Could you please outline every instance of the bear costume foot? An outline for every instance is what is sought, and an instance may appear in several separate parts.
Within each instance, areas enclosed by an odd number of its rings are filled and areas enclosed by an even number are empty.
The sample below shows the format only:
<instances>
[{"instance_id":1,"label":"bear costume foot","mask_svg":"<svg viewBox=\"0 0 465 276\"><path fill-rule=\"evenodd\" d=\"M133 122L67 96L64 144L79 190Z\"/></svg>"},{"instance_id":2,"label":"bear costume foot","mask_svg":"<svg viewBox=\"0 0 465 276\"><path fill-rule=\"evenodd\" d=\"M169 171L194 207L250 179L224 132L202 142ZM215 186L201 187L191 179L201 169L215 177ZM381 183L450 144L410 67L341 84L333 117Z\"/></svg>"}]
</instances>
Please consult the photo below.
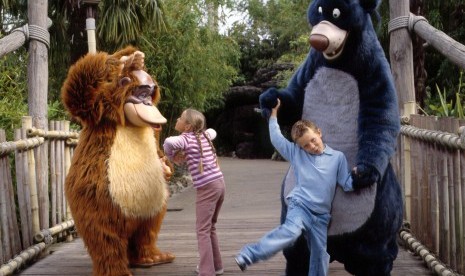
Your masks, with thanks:
<instances>
[{"instance_id":1,"label":"bear costume foot","mask_svg":"<svg viewBox=\"0 0 465 276\"><path fill-rule=\"evenodd\" d=\"M168 252L160 252L150 257L143 257L136 259L131 260L130 263L130 267L148 268L149 267L162 264L174 262L172 261L176 258L175 257L172 253Z\"/></svg>"}]
</instances>

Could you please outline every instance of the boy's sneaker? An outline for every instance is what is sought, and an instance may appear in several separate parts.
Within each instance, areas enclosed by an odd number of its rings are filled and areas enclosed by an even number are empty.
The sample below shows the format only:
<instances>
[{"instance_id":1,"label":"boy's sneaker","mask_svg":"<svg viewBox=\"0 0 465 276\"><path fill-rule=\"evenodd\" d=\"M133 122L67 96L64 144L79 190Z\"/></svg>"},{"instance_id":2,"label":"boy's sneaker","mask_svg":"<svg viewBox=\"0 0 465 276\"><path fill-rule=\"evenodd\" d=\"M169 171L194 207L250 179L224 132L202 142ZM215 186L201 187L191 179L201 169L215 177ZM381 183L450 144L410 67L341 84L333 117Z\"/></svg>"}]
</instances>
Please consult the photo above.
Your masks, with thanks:
<instances>
[{"instance_id":1,"label":"boy's sneaker","mask_svg":"<svg viewBox=\"0 0 465 276\"><path fill-rule=\"evenodd\" d=\"M223 269L220 269L215 271L215 275L221 275L225 272L224 271ZM195 272L196 270L196 273L199 273L199 266L197 265Z\"/></svg>"},{"instance_id":2,"label":"boy's sneaker","mask_svg":"<svg viewBox=\"0 0 465 276\"><path fill-rule=\"evenodd\" d=\"M246 263L241 257L237 256L235 259L235 261L238 266L241 270L241 271L245 271L247 269L247 265Z\"/></svg>"}]
</instances>

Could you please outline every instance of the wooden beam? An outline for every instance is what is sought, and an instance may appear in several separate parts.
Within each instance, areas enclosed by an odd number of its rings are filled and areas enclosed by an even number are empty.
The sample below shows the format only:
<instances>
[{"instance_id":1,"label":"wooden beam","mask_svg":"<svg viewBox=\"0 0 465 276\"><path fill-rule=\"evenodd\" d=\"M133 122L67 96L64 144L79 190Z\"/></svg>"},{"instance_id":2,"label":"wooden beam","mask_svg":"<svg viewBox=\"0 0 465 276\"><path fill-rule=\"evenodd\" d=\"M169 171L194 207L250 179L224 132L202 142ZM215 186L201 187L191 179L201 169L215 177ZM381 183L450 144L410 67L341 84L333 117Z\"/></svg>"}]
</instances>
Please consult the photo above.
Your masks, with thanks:
<instances>
[{"instance_id":1,"label":"wooden beam","mask_svg":"<svg viewBox=\"0 0 465 276\"><path fill-rule=\"evenodd\" d=\"M44 39L39 39L31 38L29 44L28 77L28 99L29 115L32 117L33 127L40 129L47 130L48 128L47 110L48 82L49 75L48 66L48 46L44 43ZM29 27L34 26L34 29L41 30L40 35L47 35L47 18L48 0L35 0L33 1L28 1L28 9ZM48 198L48 149L46 143L37 153L36 159L37 163L37 179L38 191L45 194L39 194L39 198ZM48 204L45 203L42 210L43 217L41 219L41 228L49 228L48 217L48 213L44 210L48 210Z\"/></svg>"}]
</instances>

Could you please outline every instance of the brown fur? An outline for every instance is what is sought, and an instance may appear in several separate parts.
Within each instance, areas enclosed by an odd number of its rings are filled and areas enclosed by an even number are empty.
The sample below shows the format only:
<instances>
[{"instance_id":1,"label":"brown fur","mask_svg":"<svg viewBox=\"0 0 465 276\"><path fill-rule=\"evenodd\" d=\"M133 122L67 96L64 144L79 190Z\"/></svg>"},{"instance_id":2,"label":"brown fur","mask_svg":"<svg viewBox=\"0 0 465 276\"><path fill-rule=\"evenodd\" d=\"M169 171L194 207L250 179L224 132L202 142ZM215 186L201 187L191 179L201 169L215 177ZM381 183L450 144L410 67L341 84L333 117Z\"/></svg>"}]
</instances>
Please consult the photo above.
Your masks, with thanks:
<instances>
[{"instance_id":1,"label":"brown fur","mask_svg":"<svg viewBox=\"0 0 465 276\"><path fill-rule=\"evenodd\" d=\"M106 53L88 54L71 67L62 88L62 101L74 119L81 123L82 129L65 185L66 196L79 234L82 238L92 259L94 275L131 275L128 267L130 263L152 263L162 260L172 261L173 255L161 253L155 246L157 238L166 209L167 188L156 149L153 131L150 127L144 129L126 126L123 108L124 103L132 88L137 85L137 80L131 72L137 69L144 69L143 60L132 59L125 61L124 68L120 58L134 53L137 49L129 47L112 55ZM115 143L115 139L122 135L128 135L128 129L131 135L140 134L140 139L131 139L124 143ZM125 87L118 86L118 81L123 76L127 76L133 80L131 84ZM158 100L160 95L158 88L152 99L155 104ZM139 166L146 166L137 168L129 164L136 161ZM143 150L134 150L134 148L145 149L150 155L142 154ZM144 200L142 205L132 201ZM122 166L126 161L128 166ZM126 157L124 161L119 159Z\"/></svg>"}]
</instances>

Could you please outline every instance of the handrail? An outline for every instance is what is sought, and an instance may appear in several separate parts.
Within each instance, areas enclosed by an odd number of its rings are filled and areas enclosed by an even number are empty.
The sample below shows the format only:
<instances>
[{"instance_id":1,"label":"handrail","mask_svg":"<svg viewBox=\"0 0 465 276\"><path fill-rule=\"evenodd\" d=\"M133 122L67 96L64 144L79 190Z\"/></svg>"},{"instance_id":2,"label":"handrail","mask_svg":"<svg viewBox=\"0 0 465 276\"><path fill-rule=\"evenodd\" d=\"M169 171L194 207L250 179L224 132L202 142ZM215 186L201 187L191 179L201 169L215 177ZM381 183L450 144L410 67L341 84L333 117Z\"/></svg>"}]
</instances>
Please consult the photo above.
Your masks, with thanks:
<instances>
[{"instance_id":1,"label":"handrail","mask_svg":"<svg viewBox=\"0 0 465 276\"><path fill-rule=\"evenodd\" d=\"M2 156L10 153L16 150L25 150L35 148L43 144L45 140L44 139L43 137L36 137L32 138L27 138L29 139L15 141L5 142L0 143L0 156Z\"/></svg>"},{"instance_id":2,"label":"handrail","mask_svg":"<svg viewBox=\"0 0 465 276\"><path fill-rule=\"evenodd\" d=\"M465 138L461 133L461 136L454 134L446 132L432 130L422 129L416 127L404 125L401 128L401 134L413 138L421 140L428 142L432 142L440 144L440 145L448 147L452 149L465 149Z\"/></svg>"},{"instance_id":3,"label":"handrail","mask_svg":"<svg viewBox=\"0 0 465 276\"><path fill-rule=\"evenodd\" d=\"M406 230L401 230L399 234L400 238L408 245L408 247L421 257L425 262L430 269L438 275L443 276L453 276L457 274L448 268L438 259L420 242L409 232Z\"/></svg>"}]
</instances>

